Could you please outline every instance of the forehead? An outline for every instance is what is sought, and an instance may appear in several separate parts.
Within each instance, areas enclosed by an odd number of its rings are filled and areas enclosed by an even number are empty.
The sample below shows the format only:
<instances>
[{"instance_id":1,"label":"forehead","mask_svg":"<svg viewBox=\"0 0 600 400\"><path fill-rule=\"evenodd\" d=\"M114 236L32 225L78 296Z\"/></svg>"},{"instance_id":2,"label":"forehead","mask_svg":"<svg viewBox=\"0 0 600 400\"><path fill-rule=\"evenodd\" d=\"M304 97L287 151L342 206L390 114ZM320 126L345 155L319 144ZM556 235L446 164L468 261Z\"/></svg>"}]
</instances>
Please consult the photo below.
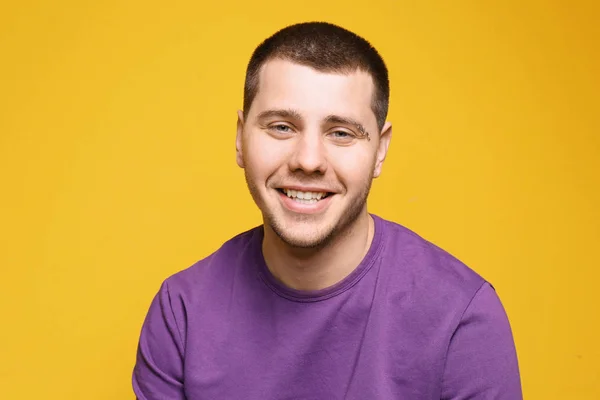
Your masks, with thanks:
<instances>
[{"instance_id":1,"label":"forehead","mask_svg":"<svg viewBox=\"0 0 600 400\"><path fill-rule=\"evenodd\" d=\"M369 74L359 70L346 74L318 71L310 67L298 64L285 60L270 60L260 69L258 90L252 105L250 114L256 115L264 110L273 109L291 109L296 110L305 118L323 118L329 115L337 115L346 116L358 119L367 124L376 122L371 106L374 90L373 78Z\"/></svg>"}]
</instances>

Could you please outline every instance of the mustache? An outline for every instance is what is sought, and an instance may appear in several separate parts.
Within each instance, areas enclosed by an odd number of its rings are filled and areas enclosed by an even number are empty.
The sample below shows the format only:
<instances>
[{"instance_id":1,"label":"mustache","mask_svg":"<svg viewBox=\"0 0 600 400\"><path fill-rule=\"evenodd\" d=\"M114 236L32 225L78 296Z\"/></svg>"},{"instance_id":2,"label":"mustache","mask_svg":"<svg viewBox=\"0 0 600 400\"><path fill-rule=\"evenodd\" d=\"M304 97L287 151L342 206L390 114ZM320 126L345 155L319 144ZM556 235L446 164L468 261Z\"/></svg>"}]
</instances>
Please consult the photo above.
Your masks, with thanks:
<instances>
[{"instance_id":1,"label":"mustache","mask_svg":"<svg viewBox=\"0 0 600 400\"><path fill-rule=\"evenodd\" d=\"M343 191L343 187L338 182L323 178L315 177L309 177L305 175L292 175L294 176L280 177L274 177L267 182L267 187L277 188L298 186L327 188L330 192L339 192Z\"/></svg>"}]
</instances>

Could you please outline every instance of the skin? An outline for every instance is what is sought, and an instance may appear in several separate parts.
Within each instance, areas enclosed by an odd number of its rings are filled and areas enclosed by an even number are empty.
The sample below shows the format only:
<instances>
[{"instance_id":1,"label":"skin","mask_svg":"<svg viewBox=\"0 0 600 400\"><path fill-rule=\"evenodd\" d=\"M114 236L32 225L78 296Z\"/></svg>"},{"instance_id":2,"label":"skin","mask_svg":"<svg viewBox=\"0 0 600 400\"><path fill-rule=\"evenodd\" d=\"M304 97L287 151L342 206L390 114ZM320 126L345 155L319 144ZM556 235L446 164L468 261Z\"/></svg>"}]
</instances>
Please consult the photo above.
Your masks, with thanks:
<instances>
[{"instance_id":1,"label":"skin","mask_svg":"<svg viewBox=\"0 0 600 400\"><path fill-rule=\"evenodd\" d=\"M266 263L273 275L286 285L299 290L316 290L328 287L343 279L358 266L368 250L373 237L373 221L367 210L366 202L373 179L380 175L391 138L391 125L388 121L379 131L371 105L374 87L371 75L360 70L349 74L325 73L285 60L270 60L260 70L258 91L245 120L242 111L238 111L236 146L238 165L243 168L250 193L263 215L265 234L262 247ZM329 192L327 197L312 205L300 204L281 193L280 189L292 189Z\"/></svg>"}]
</instances>

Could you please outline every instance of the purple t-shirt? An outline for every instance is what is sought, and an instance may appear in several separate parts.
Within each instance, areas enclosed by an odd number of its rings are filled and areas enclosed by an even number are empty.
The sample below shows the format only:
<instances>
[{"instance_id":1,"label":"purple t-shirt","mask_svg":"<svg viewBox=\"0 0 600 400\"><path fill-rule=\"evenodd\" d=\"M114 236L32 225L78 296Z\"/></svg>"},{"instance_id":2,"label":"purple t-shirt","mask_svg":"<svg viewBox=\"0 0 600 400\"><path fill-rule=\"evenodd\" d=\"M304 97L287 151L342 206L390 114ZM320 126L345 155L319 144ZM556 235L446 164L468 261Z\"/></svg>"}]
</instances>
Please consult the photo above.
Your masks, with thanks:
<instances>
[{"instance_id":1,"label":"purple t-shirt","mask_svg":"<svg viewBox=\"0 0 600 400\"><path fill-rule=\"evenodd\" d=\"M517 400L522 398L517 358L510 326L502 305L491 285L455 258L402 226L373 215L375 231L371 247L360 265L347 277L333 286L319 291L298 291L284 286L272 276L265 264L261 249L263 229L258 227L234 237L211 255L192 266L166 279L152 303L142 329L133 379L133 389L139 400L171 399L318 400L352 399L360 400L423 399L496 399Z\"/></svg>"}]
</instances>

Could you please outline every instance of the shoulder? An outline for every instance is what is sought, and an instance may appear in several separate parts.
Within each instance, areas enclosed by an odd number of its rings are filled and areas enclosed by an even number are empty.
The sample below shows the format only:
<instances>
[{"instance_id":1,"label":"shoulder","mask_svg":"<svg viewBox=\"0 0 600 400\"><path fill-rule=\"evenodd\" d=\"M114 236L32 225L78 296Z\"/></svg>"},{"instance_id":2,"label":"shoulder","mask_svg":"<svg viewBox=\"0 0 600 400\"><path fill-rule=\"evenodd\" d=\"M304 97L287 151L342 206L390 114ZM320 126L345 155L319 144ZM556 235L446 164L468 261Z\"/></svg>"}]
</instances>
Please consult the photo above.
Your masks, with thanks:
<instances>
[{"instance_id":1,"label":"shoulder","mask_svg":"<svg viewBox=\"0 0 600 400\"><path fill-rule=\"evenodd\" d=\"M456 257L406 227L394 222L377 217L379 225L383 231L384 249L382 254L383 262L390 279L398 283L409 290L412 296L423 306L429 305L435 308L454 308L456 312L463 311L486 282L484 278Z\"/></svg>"},{"instance_id":2,"label":"shoulder","mask_svg":"<svg viewBox=\"0 0 600 400\"><path fill-rule=\"evenodd\" d=\"M253 255L249 254L252 244L256 242L261 232L261 227L256 227L239 234L227 240L216 250L212 253L196 262L192 265L172 275L165 279L162 285L163 290L168 290L171 294L175 293L187 297L204 292L215 292L219 285L226 285L229 277L234 274L237 267L247 261Z\"/></svg>"},{"instance_id":3,"label":"shoulder","mask_svg":"<svg viewBox=\"0 0 600 400\"><path fill-rule=\"evenodd\" d=\"M187 331L189 326L193 321L206 315L206 311L221 312L220 307L225 304L233 286L234 277L239 276L239 271L248 261L248 252L254 240L259 239L259 228L255 228L238 235L228 240L216 251L187 268L176 273L164 279L153 299L146 317L143 328L145 342L151 342L160 347L175 340L178 352L183 354L187 337Z\"/></svg>"}]
</instances>

